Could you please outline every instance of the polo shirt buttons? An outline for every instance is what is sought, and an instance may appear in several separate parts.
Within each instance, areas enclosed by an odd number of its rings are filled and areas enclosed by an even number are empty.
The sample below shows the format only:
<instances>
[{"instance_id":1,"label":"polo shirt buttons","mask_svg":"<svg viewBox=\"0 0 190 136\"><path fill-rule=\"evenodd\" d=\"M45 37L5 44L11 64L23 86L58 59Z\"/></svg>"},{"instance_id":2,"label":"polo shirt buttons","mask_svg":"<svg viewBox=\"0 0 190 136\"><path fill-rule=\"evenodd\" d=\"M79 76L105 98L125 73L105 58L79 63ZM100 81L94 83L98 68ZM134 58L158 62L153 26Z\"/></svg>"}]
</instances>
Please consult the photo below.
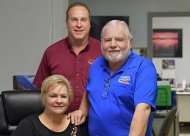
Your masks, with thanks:
<instances>
[{"instance_id":1,"label":"polo shirt buttons","mask_svg":"<svg viewBox=\"0 0 190 136\"><path fill-rule=\"evenodd\" d=\"M75 74L78 76L79 76L79 74Z\"/></svg>"},{"instance_id":2,"label":"polo shirt buttons","mask_svg":"<svg viewBox=\"0 0 190 136\"><path fill-rule=\"evenodd\" d=\"M76 99L77 102L79 99Z\"/></svg>"},{"instance_id":3,"label":"polo shirt buttons","mask_svg":"<svg viewBox=\"0 0 190 136\"><path fill-rule=\"evenodd\" d=\"M79 88L79 86L76 86L76 88Z\"/></svg>"}]
</instances>

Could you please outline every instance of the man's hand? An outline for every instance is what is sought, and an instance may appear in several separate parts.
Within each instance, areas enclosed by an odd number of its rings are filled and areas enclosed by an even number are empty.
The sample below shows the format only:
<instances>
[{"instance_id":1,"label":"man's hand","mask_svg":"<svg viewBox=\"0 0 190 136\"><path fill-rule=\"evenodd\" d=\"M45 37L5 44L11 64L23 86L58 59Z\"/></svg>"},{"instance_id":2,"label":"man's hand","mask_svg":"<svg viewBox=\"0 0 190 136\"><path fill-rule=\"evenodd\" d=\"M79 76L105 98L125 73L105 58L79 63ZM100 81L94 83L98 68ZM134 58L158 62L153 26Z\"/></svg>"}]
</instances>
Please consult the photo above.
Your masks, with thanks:
<instances>
[{"instance_id":1,"label":"man's hand","mask_svg":"<svg viewBox=\"0 0 190 136\"><path fill-rule=\"evenodd\" d=\"M85 120L87 115L81 110L78 110L74 111L68 114L68 118L71 118L71 123L75 125L79 125L85 122Z\"/></svg>"}]
</instances>

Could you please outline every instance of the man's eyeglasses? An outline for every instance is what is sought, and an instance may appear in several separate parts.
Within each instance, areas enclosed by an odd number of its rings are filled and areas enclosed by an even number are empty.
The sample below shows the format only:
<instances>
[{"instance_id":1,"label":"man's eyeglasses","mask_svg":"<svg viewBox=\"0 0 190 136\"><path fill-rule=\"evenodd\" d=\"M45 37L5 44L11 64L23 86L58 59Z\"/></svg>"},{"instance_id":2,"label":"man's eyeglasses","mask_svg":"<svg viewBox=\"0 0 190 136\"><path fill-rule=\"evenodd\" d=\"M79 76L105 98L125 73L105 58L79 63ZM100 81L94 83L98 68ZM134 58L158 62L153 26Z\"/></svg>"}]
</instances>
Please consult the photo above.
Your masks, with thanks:
<instances>
[{"instance_id":1,"label":"man's eyeglasses","mask_svg":"<svg viewBox=\"0 0 190 136\"><path fill-rule=\"evenodd\" d=\"M102 97L106 99L108 97L108 93L110 85L110 82L111 78L107 78L109 79L105 79L104 82L104 90L102 94Z\"/></svg>"}]
</instances>

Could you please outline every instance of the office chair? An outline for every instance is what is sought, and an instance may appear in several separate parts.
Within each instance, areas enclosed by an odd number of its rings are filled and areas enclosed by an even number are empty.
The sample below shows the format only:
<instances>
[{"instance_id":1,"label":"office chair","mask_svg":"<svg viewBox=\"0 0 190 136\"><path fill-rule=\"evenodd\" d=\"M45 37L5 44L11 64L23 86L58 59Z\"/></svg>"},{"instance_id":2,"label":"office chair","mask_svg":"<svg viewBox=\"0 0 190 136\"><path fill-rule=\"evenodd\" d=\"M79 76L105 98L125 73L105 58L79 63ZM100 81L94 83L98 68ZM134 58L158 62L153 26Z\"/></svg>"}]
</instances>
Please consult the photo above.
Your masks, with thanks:
<instances>
[{"instance_id":1,"label":"office chair","mask_svg":"<svg viewBox=\"0 0 190 136\"><path fill-rule=\"evenodd\" d=\"M160 130L158 134L158 136L168 136L169 133L173 122L174 122L176 116L177 110L177 106L173 107L170 111L171 112L168 112L161 126Z\"/></svg>"}]
</instances>

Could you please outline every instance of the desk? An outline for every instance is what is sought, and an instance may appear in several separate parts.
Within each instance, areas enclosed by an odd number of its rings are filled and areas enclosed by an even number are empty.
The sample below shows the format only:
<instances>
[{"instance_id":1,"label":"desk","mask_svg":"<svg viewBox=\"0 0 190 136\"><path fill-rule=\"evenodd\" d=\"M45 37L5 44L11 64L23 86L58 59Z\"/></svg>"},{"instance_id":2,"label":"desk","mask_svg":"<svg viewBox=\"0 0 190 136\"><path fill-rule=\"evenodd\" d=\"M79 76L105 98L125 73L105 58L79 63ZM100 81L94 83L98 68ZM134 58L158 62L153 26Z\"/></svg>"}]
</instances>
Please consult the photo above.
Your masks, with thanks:
<instances>
[{"instance_id":1,"label":"desk","mask_svg":"<svg viewBox=\"0 0 190 136\"><path fill-rule=\"evenodd\" d=\"M176 102L178 109L180 113L179 114L179 122L190 122L190 115L189 117L190 113L189 107L190 103L190 92L184 92L186 91L182 92L178 92L177 90L175 97L176 97Z\"/></svg>"},{"instance_id":2,"label":"desk","mask_svg":"<svg viewBox=\"0 0 190 136\"><path fill-rule=\"evenodd\" d=\"M159 131L161 126L168 111L162 111L160 112L154 112L153 115L154 120L153 125L153 130L156 136L158 135ZM170 131L168 136L179 136L179 110L176 115L176 117L173 123Z\"/></svg>"}]
</instances>

